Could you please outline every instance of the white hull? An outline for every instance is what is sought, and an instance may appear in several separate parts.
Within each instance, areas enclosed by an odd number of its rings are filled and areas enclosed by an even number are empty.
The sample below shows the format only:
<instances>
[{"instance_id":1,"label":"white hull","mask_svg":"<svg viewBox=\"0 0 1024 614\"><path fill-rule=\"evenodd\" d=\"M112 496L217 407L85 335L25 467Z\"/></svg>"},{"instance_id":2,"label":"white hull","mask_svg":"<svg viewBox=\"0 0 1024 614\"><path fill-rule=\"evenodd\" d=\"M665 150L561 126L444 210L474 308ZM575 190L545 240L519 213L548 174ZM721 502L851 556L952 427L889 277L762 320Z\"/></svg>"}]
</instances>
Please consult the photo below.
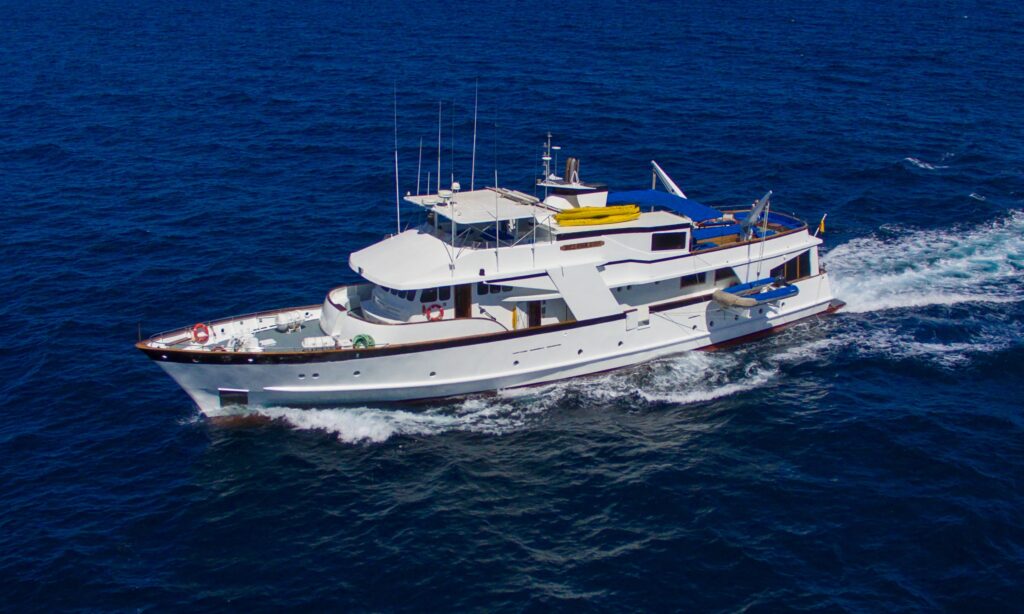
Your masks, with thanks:
<instances>
[{"instance_id":1,"label":"white hull","mask_svg":"<svg viewBox=\"0 0 1024 614\"><path fill-rule=\"evenodd\" d=\"M776 304L746 310L726 308L712 300L660 311L652 305L647 326L634 312L614 319L578 322L567 327L531 329L510 334L462 340L458 344L387 353L374 350L338 355L330 358L280 364L219 364L157 361L206 414L222 409L222 392L245 394L248 405L301 407L390 402L446 397L543 383L621 368L669 355L728 343L828 311L833 298L827 274L823 273L794 283L799 289L799 295Z\"/></svg>"}]
</instances>

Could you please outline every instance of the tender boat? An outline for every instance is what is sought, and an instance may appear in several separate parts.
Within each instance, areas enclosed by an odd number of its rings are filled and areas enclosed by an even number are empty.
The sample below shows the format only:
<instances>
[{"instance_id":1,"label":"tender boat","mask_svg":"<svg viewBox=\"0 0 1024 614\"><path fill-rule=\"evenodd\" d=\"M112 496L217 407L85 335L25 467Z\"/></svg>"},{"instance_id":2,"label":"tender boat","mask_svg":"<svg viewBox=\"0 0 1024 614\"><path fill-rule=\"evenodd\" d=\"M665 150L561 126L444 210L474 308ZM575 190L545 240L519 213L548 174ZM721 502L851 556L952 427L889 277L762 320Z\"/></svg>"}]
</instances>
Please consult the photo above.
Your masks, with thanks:
<instances>
[{"instance_id":1,"label":"tender boat","mask_svg":"<svg viewBox=\"0 0 1024 614\"><path fill-rule=\"evenodd\" d=\"M533 385L621 368L676 353L716 347L751 339L793 322L840 309L817 253L821 242L799 218L770 209L771 192L747 207L715 209L688 198L655 161L651 170L665 190L609 192L607 185L580 181L578 159L568 158L564 177L551 173L549 134L541 198L497 186L461 192L458 183L432 194L406 195L405 201L425 210L424 223L351 254L348 264L365 282L331 289L322 303L208 321L156 335L135 345L169 374L205 413L233 405L306 407L421 400Z\"/></svg>"}]
</instances>

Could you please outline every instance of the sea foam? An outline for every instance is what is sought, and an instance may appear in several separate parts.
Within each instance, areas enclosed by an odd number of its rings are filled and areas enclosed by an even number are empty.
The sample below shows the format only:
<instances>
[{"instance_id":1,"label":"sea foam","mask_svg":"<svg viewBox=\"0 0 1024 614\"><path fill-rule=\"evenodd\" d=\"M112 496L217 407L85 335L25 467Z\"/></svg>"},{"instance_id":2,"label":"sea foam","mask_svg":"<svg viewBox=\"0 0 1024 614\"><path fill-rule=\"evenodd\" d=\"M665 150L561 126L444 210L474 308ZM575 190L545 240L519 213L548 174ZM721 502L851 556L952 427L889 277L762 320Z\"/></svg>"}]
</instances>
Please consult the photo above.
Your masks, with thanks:
<instances>
[{"instance_id":1,"label":"sea foam","mask_svg":"<svg viewBox=\"0 0 1024 614\"><path fill-rule=\"evenodd\" d=\"M985 225L938 230L893 229L890 237L871 236L855 239L829 250L823 259L832 275L835 295L848 303L845 311L857 313L932 305L949 305L966 302L1012 302L1020 300L1024 267L1024 212L1014 211L1005 218Z\"/></svg>"}]
</instances>

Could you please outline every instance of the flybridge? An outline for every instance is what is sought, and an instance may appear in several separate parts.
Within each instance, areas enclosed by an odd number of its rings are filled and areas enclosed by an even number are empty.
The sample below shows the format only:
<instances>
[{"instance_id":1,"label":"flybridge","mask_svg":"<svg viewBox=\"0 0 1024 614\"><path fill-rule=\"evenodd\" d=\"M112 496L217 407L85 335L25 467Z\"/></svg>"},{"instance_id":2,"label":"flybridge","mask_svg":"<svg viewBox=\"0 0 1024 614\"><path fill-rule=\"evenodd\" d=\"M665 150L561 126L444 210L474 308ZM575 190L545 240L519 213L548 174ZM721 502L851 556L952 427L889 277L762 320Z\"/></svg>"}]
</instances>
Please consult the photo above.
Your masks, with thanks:
<instances>
[{"instance_id":1,"label":"flybridge","mask_svg":"<svg viewBox=\"0 0 1024 614\"><path fill-rule=\"evenodd\" d=\"M458 192L456 183L456 190L442 190L438 194L414 196L410 195L405 197L405 201L425 208L444 218L463 224L481 224L490 222L538 218L543 219L554 213L547 207L542 206L537 198L518 191L500 188L488 188L465 192Z\"/></svg>"}]
</instances>

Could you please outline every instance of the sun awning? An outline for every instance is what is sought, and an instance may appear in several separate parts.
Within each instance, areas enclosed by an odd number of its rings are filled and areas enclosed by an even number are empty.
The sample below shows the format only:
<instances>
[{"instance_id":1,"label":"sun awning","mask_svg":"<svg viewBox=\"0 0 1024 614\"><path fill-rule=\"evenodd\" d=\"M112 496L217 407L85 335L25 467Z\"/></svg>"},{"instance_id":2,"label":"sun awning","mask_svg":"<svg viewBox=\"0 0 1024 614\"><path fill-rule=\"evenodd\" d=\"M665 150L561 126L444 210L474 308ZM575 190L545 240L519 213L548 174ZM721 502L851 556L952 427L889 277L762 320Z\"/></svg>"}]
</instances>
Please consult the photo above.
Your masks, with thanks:
<instances>
[{"instance_id":1,"label":"sun awning","mask_svg":"<svg viewBox=\"0 0 1024 614\"><path fill-rule=\"evenodd\" d=\"M719 211L691 199L687 199L664 192L653 190L630 191L609 193L606 205L636 204L640 206L662 206L684 215L696 223L720 218L724 215Z\"/></svg>"}]
</instances>

